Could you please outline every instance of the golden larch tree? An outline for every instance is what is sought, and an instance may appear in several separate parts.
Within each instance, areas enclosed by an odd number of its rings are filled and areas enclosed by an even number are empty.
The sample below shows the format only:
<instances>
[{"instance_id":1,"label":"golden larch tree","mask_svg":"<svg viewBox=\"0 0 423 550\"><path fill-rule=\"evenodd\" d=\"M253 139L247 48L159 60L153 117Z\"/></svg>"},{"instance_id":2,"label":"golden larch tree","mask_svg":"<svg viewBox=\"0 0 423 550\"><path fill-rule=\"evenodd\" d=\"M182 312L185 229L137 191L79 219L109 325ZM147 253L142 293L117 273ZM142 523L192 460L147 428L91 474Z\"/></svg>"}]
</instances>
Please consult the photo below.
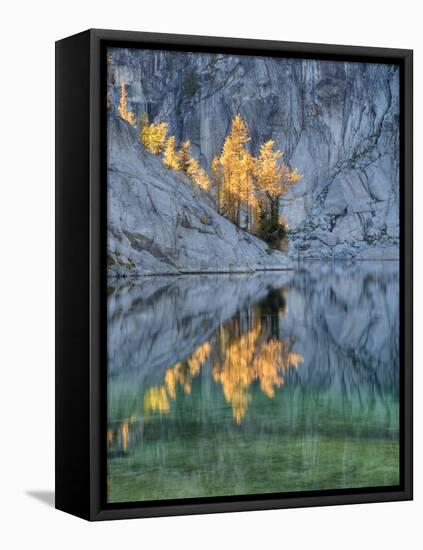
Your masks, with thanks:
<instances>
[{"instance_id":1,"label":"golden larch tree","mask_svg":"<svg viewBox=\"0 0 423 550\"><path fill-rule=\"evenodd\" d=\"M283 160L283 152L279 150L274 150L274 140L269 140L260 147L260 154L254 161L253 173L255 178L255 182L259 199L261 214L276 223L279 223L279 203L280 197L287 193L290 187L302 179L302 175L295 169L290 169Z\"/></svg>"},{"instance_id":2,"label":"golden larch tree","mask_svg":"<svg viewBox=\"0 0 423 550\"><path fill-rule=\"evenodd\" d=\"M179 169L179 162L177 154L175 150L175 136L172 135L167 139L164 150L163 157L163 163L166 167L170 169L175 170Z\"/></svg>"},{"instance_id":3,"label":"golden larch tree","mask_svg":"<svg viewBox=\"0 0 423 550\"><path fill-rule=\"evenodd\" d=\"M210 188L210 181L206 172L201 166L198 166L192 177L193 180L196 185L204 191L208 191Z\"/></svg>"},{"instance_id":4,"label":"golden larch tree","mask_svg":"<svg viewBox=\"0 0 423 550\"><path fill-rule=\"evenodd\" d=\"M246 150L246 145L250 140L246 124L239 113L233 120L230 131L224 143L222 150L221 155L213 160L212 164L212 168L215 178L218 182L218 197L219 209L233 222L240 226L241 212L242 207L247 207L248 212L249 205L253 203L253 191L252 170L253 164L251 154Z\"/></svg>"},{"instance_id":5,"label":"golden larch tree","mask_svg":"<svg viewBox=\"0 0 423 550\"><path fill-rule=\"evenodd\" d=\"M222 213L224 205L223 203L222 180L222 173L219 156L215 156L212 160L211 166L211 170L214 189L215 191L215 195L216 209L218 213Z\"/></svg>"},{"instance_id":6,"label":"golden larch tree","mask_svg":"<svg viewBox=\"0 0 423 550\"><path fill-rule=\"evenodd\" d=\"M196 185L202 189L207 191L210 187L210 182L206 172L200 165L200 164L192 155L190 140L185 140L182 144L177 154L180 169L185 172Z\"/></svg>"},{"instance_id":7,"label":"golden larch tree","mask_svg":"<svg viewBox=\"0 0 423 550\"><path fill-rule=\"evenodd\" d=\"M190 161L192 158L191 148L191 144L189 140L185 140L182 144L178 152L178 158L180 169L185 172L188 173L188 172L190 165Z\"/></svg>"},{"instance_id":8,"label":"golden larch tree","mask_svg":"<svg viewBox=\"0 0 423 550\"><path fill-rule=\"evenodd\" d=\"M188 166L187 173L193 182L204 191L208 191L210 187L210 182L206 172L200 165L198 161L192 157L188 160Z\"/></svg>"},{"instance_id":9,"label":"golden larch tree","mask_svg":"<svg viewBox=\"0 0 423 550\"><path fill-rule=\"evenodd\" d=\"M165 147L168 130L168 125L166 122L156 123L149 123L148 117L147 113L144 113L141 118L140 123L140 140L146 149L153 154L157 155L162 153Z\"/></svg>"},{"instance_id":10,"label":"golden larch tree","mask_svg":"<svg viewBox=\"0 0 423 550\"><path fill-rule=\"evenodd\" d=\"M190 156L187 162L187 167L186 172L191 179L193 179L199 167L199 163L194 157Z\"/></svg>"},{"instance_id":11,"label":"golden larch tree","mask_svg":"<svg viewBox=\"0 0 423 550\"><path fill-rule=\"evenodd\" d=\"M128 95L126 89L125 83L126 82L122 81L121 88L121 93L119 106L118 111L121 118L129 123L132 127L136 127L136 122L134 113L128 110L127 105L127 99Z\"/></svg>"}]
</instances>

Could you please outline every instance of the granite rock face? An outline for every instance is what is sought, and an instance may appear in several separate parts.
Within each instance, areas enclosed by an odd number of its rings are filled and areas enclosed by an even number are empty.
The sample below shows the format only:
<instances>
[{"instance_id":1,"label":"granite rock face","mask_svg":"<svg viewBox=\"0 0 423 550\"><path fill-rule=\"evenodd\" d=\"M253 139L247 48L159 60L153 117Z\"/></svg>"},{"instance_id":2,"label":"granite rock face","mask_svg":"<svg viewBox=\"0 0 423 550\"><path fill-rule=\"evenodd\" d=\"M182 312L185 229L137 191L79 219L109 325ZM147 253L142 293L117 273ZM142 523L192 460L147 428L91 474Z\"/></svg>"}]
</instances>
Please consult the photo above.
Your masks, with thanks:
<instances>
[{"instance_id":1,"label":"granite rock face","mask_svg":"<svg viewBox=\"0 0 423 550\"><path fill-rule=\"evenodd\" d=\"M173 274L195 272L250 272L258 270L291 268L294 263L282 252L271 250L263 241L240 229L216 212L209 203L208 197L199 190L191 187L190 180L181 173L166 169L160 158L148 153L139 142L136 130L112 113L108 119L108 245L108 276L131 276L157 274Z\"/></svg>"},{"instance_id":2,"label":"granite rock face","mask_svg":"<svg viewBox=\"0 0 423 550\"><path fill-rule=\"evenodd\" d=\"M195 54L146 50L110 49L108 89L113 105L119 101L121 81L126 83L129 105L138 118L146 110L151 120L166 120L178 140L191 139L195 155L207 169L214 155L219 153L234 116L239 112L246 121L251 135L251 151L256 154L261 143L272 138L285 153L286 161L305 176L284 199L280 209L290 228L290 254L295 257L331 258L398 257L399 219L399 72L396 66L390 65L207 54Z\"/></svg>"}]
</instances>

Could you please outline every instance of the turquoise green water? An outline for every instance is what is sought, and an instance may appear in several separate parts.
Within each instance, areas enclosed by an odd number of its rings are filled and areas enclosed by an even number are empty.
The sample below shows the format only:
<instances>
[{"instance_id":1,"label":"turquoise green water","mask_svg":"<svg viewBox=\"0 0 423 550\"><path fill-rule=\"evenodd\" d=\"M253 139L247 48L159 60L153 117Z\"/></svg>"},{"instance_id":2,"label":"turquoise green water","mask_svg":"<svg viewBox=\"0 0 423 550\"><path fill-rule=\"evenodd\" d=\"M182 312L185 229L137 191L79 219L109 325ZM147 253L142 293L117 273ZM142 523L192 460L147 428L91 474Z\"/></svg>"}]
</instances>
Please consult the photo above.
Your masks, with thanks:
<instances>
[{"instance_id":1,"label":"turquoise green water","mask_svg":"<svg viewBox=\"0 0 423 550\"><path fill-rule=\"evenodd\" d=\"M109 288L108 473L108 502L120 502L381 486L399 484L398 335L398 272L396 263L372 266L311 266L294 273L233 276L203 276L156 278Z\"/></svg>"}]
</instances>

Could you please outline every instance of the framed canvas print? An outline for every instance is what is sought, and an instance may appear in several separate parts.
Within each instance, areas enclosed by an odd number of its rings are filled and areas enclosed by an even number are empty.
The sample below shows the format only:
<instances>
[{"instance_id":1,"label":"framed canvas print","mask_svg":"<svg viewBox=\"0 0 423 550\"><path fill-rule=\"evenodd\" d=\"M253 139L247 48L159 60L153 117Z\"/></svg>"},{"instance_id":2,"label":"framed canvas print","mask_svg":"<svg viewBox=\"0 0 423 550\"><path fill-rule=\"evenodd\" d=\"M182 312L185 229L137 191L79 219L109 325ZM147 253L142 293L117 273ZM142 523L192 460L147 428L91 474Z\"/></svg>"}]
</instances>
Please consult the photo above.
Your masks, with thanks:
<instances>
[{"instance_id":1,"label":"framed canvas print","mask_svg":"<svg viewBox=\"0 0 423 550\"><path fill-rule=\"evenodd\" d=\"M412 499L412 51L403 50L95 30L91 30L56 43L56 507L89 520L403 500Z\"/></svg>"}]
</instances>

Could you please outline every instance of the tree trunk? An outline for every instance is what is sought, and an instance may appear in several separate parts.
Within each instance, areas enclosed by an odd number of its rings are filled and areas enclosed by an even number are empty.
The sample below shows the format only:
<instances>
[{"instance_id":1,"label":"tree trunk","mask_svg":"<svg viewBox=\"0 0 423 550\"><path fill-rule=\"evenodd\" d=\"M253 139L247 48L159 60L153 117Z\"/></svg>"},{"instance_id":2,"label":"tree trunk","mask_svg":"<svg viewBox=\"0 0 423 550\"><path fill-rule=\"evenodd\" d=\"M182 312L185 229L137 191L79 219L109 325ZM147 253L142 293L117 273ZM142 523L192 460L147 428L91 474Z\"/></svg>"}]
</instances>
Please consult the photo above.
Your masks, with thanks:
<instances>
[{"instance_id":1,"label":"tree trunk","mask_svg":"<svg viewBox=\"0 0 423 550\"><path fill-rule=\"evenodd\" d=\"M272 197L271 202L271 220L273 224L278 224L279 222L279 197Z\"/></svg>"}]
</instances>

